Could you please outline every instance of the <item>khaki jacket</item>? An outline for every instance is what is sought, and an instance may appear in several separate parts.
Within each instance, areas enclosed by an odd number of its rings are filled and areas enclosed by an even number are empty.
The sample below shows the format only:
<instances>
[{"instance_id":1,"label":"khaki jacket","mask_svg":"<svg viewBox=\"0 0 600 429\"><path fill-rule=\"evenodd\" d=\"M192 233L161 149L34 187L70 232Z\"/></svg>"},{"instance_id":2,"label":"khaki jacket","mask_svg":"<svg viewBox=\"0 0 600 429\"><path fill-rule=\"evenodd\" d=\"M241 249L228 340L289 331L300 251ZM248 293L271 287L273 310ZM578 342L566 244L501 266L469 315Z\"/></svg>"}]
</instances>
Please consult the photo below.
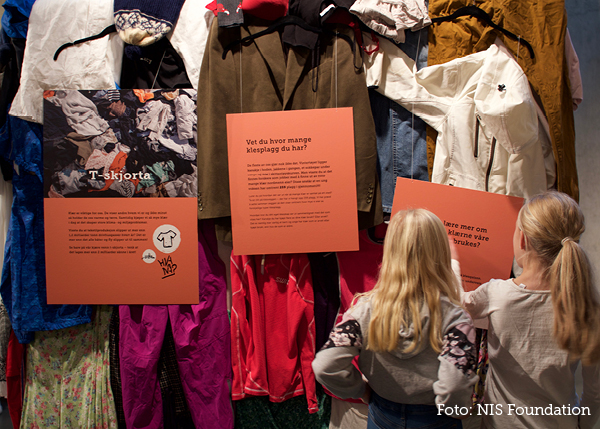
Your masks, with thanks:
<instances>
[{"instance_id":1,"label":"khaki jacket","mask_svg":"<svg viewBox=\"0 0 600 429\"><path fill-rule=\"evenodd\" d=\"M376 165L377 160L376 135L358 45L354 46L354 53L350 42L338 37L336 50L335 35L322 35L316 52L300 47L284 48L278 31L257 38L243 46L237 45L222 58L224 47L247 36L265 29L271 23L261 21L251 22L249 17L245 26L222 29L214 19L202 64L198 89L198 219L230 217L226 121L226 114L231 113L326 108L338 107L353 107L354 121L357 199L360 227L365 228L382 222L382 209ZM353 40L355 35L347 25L333 28ZM337 55L337 67L333 62ZM319 64L313 68L313 61Z\"/></svg>"}]
</instances>

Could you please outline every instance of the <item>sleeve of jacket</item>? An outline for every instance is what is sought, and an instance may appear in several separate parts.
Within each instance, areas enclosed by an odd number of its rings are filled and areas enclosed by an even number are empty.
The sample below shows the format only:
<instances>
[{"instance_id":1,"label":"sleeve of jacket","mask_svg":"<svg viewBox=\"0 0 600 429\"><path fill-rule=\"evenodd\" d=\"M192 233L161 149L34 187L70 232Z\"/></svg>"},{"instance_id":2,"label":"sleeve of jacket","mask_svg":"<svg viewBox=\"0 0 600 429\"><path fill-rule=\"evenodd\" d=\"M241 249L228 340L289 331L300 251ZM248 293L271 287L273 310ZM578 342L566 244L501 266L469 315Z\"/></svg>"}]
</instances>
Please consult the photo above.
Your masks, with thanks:
<instances>
[{"instance_id":1,"label":"sleeve of jacket","mask_svg":"<svg viewBox=\"0 0 600 429\"><path fill-rule=\"evenodd\" d=\"M231 273L231 286L232 290L231 305L231 341L233 378L232 383L232 393L233 399L240 399L244 397L244 389L246 372L246 355L251 337L250 328L247 317L246 310L250 304L247 299L247 286L244 276L244 261L242 256L235 256L232 254L230 259Z\"/></svg>"},{"instance_id":2,"label":"sleeve of jacket","mask_svg":"<svg viewBox=\"0 0 600 429\"><path fill-rule=\"evenodd\" d=\"M300 355L300 360L302 379L307 400L309 413L313 413L318 411L318 405L316 393L316 385L315 378L311 364L315 355L315 338L314 295L309 261L307 255L302 254L297 258L293 258L290 272L295 272L296 281L295 284L298 294L302 300L304 305L304 310L296 325L287 325L291 328L289 334L289 338L296 338L298 348ZM292 286L291 280L287 286Z\"/></svg>"},{"instance_id":3,"label":"sleeve of jacket","mask_svg":"<svg viewBox=\"0 0 600 429\"><path fill-rule=\"evenodd\" d=\"M224 47L241 38L240 29L222 29L218 27L218 22L215 18L212 22L200 70L197 95L198 139L197 147L198 185L198 219L204 219L230 216L226 121L226 114L240 112L239 80L238 76L239 62L236 64L231 51L224 60L222 56Z\"/></svg>"},{"instance_id":4,"label":"sleeve of jacket","mask_svg":"<svg viewBox=\"0 0 600 429\"><path fill-rule=\"evenodd\" d=\"M368 87L373 87L380 93L417 115L430 126L439 131L448 114L457 91L457 81L456 70L451 67L442 67L432 66L424 69L418 74L421 78L425 77L424 81L417 79L415 63L398 46L386 39L379 38L379 50L370 55L365 53L363 55Z\"/></svg>"},{"instance_id":5,"label":"sleeve of jacket","mask_svg":"<svg viewBox=\"0 0 600 429\"><path fill-rule=\"evenodd\" d=\"M317 380L332 393L342 399L353 398L359 399L364 393L366 385L359 370L353 364L354 357L358 355L362 347L362 336L360 323L347 311L341 322L335 326L323 348L317 353L312 365Z\"/></svg>"},{"instance_id":6,"label":"sleeve of jacket","mask_svg":"<svg viewBox=\"0 0 600 429\"><path fill-rule=\"evenodd\" d=\"M440 362L438 373L438 379L433 385L436 405L447 407L464 407L471 408L473 387L478 380L476 373L477 357L475 342L475 329L471 321L462 319L458 324L454 324L446 329L443 339L443 348L438 358Z\"/></svg>"}]
</instances>

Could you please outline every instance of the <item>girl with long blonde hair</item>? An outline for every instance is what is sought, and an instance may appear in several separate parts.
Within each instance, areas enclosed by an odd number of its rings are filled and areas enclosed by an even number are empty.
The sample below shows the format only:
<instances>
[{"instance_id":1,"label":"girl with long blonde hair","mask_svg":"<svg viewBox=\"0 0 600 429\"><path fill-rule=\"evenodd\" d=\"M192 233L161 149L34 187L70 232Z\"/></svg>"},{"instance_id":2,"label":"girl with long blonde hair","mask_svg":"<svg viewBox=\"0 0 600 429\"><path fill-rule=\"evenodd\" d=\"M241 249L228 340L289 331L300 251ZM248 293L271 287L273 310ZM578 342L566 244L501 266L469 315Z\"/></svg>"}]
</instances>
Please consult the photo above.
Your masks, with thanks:
<instances>
[{"instance_id":1,"label":"girl with long blonde hair","mask_svg":"<svg viewBox=\"0 0 600 429\"><path fill-rule=\"evenodd\" d=\"M487 318L489 322L488 339L489 368L483 401L504 412L489 413L485 408L481 410L483 427L540 428L592 428L600 412L600 306L588 257L578 242L585 229L583 214L577 203L565 193L551 191L532 197L520 210L513 238L513 246L516 263L524 270L517 278L506 280L492 280L473 291L463 295L463 303L474 318ZM575 387L575 370L581 362L583 373L583 397L579 399Z\"/></svg>"},{"instance_id":2,"label":"girl with long blonde hair","mask_svg":"<svg viewBox=\"0 0 600 429\"><path fill-rule=\"evenodd\" d=\"M388 227L384 243L384 252L378 281L373 290L357 297L355 305L346 312L313 362L313 368L318 381L340 398L361 398L369 403L368 428L387 428L398 427L405 422L413 429L439 423L439 428L461 428L461 422L455 418L464 418L470 411L472 387L478 379L474 372L476 361L474 341L475 335L471 319L459 304L459 286L451 266L451 255L446 231L441 221L432 213L423 209L401 211L393 217ZM358 370L351 362L358 355Z\"/></svg>"}]
</instances>

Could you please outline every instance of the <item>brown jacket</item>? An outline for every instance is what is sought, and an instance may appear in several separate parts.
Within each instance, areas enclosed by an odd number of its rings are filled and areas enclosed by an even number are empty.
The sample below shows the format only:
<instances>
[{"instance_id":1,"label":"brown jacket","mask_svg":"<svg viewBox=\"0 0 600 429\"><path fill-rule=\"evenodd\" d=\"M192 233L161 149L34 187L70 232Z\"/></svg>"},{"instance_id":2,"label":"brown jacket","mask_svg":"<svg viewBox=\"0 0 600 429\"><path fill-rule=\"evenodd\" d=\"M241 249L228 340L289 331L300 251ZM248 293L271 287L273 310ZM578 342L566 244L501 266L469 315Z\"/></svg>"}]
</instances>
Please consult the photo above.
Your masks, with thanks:
<instances>
[{"instance_id":1,"label":"brown jacket","mask_svg":"<svg viewBox=\"0 0 600 429\"><path fill-rule=\"evenodd\" d=\"M472 17L462 17L450 22L434 24L429 31L429 50L428 65L444 63L456 58L487 49L498 35L503 41L515 57L527 76L535 97L537 96L549 122L550 132L557 168L557 189L578 199L579 194L575 153L575 136L571 94L565 57L566 14L563 0L547 0L536 2L517 0L477 1L477 6L486 11L495 23L528 41L533 47L535 59L531 59L527 50L522 44L518 50L518 43ZM468 5L464 0L429 0L429 13L431 18L449 15L461 7Z\"/></svg>"},{"instance_id":2,"label":"brown jacket","mask_svg":"<svg viewBox=\"0 0 600 429\"><path fill-rule=\"evenodd\" d=\"M317 52L301 47L284 48L278 31L257 38L241 47L238 43L222 60L224 46L262 30L272 23L261 21L250 22L250 16L244 26L230 28L218 27L217 19L213 22L201 68L198 90L198 219L230 217L226 121L226 114L230 113L327 108L342 107L353 107L354 122L357 196L360 227L365 228L382 222L382 210L377 172L376 134L358 45L353 48L348 41L338 37L336 53L335 46L335 35L321 35ZM345 25L332 28L354 41L353 31ZM336 66L333 59L336 55L338 60Z\"/></svg>"}]
</instances>

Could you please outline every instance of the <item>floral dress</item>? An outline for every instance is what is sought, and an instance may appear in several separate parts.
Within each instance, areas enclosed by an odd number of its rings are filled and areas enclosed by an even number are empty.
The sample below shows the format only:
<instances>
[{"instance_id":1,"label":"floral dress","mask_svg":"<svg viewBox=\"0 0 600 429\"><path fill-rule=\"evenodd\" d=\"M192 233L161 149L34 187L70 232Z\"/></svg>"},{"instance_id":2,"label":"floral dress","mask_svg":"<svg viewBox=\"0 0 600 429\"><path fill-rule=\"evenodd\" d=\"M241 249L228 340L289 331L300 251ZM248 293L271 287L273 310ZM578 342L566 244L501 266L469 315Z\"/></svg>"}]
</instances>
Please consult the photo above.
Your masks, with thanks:
<instances>
[{"instance_id":1,"label":"floral dress","mask_svg":"<svg viewBox=\"0 0 600 429\"><path fill-rule=\"evenodd\" d=\"M109 307L96 307L93 322L59 330L36 332L34 341L27 346L26 379L21 429L56 428L81 428L92 429L117 428L116 410L110 384L109 345L109 325L111 312Z\"/></svg>"}]
</instances>

